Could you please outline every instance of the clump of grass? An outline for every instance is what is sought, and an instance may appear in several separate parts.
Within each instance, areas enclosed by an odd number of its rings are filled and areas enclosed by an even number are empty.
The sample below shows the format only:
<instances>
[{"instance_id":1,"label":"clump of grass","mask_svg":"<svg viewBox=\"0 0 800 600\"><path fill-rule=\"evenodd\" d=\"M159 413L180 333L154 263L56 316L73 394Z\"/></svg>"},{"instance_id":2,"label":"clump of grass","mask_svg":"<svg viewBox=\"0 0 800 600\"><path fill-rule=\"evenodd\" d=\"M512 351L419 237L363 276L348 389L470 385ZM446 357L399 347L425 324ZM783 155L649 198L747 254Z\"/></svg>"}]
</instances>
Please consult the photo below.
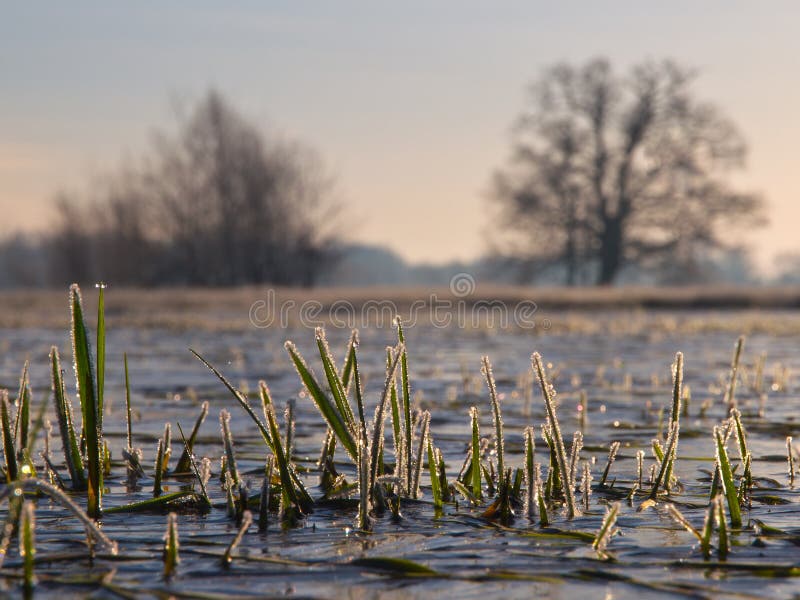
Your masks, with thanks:
<instances>
[{"instance_id":1,"label":"clump of grass","mask_svg":"<svg viewBox=\"0 0 800 600\"><path fill-rule=\"evenodd\" d=\"M267 446L272 452L276 461L281 482L282 518L287 525L296 522L296 518L310 511L313 505L313 501L298 477L290 458L285 451L284 443L281 438L269 389L265 381L259 381L259 393L266 424L262 422L250 405L245 394L237 389L226 379L222 373L195 351L189 350L208 368L212 371L229 391L257 426Z\"/></svg>"},{"instance_id":2,"label":"clump of grass","mask_svg":"<svg viewBox=\"0 0 800 600\"><path fill-rule=\"evenodd\" d=\"M539 380L551 430L558 466L562 476L562 488L566 504L567 518L571 519L578 515L579 511L575 502L572 484L569 479L568 464L564 444L556 414L555 399L555 391L552 386L547 380L540 353L533 353L532 358L533 366Z\"/></svg>"},{"instance_id":3,"label":"clump of grass","mask_svg":"<svg viewBox=\"0 0 800 600\"><path fill-rule=\"evenodd\" d=\"M353 412L344 408L350 404L342 400L343 393L341 382L332 369L330 356L322 332L318 329L317 338L323 363L326 367L326 375L330 373L329 378L329 384L334 395L334 402L327 396L319 384L302 356L292 342L286 342L285 347L306 389L330 428L336 435L343 447L353 460L357 463L358 455L354 423L349 419Z\"/></svg>"},{"instance_id":4,"label":"clump of grass","mask_svg":"<svg viewBox=\"0 0 800 600\"><path fill-rule=\"evenodd\" d=\"M165 542L163 556L164 567L163 574L166 579L171 578L175 571L179 562L179 544L177 524L177 514L174 512L170 512L167 517L166 532L164 538Z\"/></svg>"}]
</instances>

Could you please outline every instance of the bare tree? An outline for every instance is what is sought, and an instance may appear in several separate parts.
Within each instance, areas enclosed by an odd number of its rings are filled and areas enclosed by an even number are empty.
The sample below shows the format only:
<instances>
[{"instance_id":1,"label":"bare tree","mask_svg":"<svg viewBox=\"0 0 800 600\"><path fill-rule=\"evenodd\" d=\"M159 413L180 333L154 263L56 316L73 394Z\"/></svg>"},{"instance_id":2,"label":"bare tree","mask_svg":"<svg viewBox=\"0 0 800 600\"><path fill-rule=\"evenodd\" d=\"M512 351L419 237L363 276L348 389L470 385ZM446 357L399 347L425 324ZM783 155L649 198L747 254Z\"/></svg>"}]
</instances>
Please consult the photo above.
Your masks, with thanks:
<instances>
[{"instance_id":1,"label":"bare tree","mask_svg":"<svg viewBox=\"0 0 800 600\"><path fill-rule=\"evenodd\" d=\"M607 60L597 59L579 67L561 64L550 69L531 87L531 106L517 121L512 158L493 178L493 197L499 204L501 225L517 234L513 239L512 253L524 253L542 263L556 264L565 269L568 285L590 278L601 286L612 283L624 266L658 267L664 263L692 262L702 251L725 244L726 227L743 223L762 224L760 197L733 190L726 182L727 173L744 165L746 146L735 126L712 105L695 100L690 92L694 73L672 62L646 63L633 67L626 76L616 76Z\"/></svg>"},{"instance_id":2,"label":"bare tree","mask_svg":"<svg viewBox=\"0 0 800 600\"><path fill-rule=\"evenodd\" d=\"M234 110L218 92L211 91L178 122L177 132L156 134L153 154L93 183L88 200L62 199L58 202L59 221L52 239L54 272L74 280L99 279L134 285L149 285L162 283L217 286L262 283L311 286L332 255L331 249L336 240L332 181L315 152L299 143L265 137L261 130Z\"/></svg>"},{"instance_id":3,"label":"bare tree","mask_svg":"<svg viewBox=\"0 0 800 600\"><path fill-rule=\"evenodd\" d=\"M85 216L85 209L77 198L60 192L55 200L56 221L53 225L53 229L46 242L48 258L48 282L62 286L74 281L91 281L94 277L94 266L92 262L92 232Z\"/></svg>"}]
</instances>

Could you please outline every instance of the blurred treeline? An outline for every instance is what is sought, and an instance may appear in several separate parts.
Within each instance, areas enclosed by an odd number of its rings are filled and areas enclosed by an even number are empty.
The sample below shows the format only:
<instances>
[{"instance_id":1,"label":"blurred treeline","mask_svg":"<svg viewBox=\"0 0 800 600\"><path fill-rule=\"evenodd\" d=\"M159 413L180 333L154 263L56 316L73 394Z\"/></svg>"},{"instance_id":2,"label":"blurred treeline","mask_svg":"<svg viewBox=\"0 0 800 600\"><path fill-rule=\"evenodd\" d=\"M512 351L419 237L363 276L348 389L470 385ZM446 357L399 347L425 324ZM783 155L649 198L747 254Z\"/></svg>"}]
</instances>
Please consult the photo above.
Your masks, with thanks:
<instances>
[{"instance_id":1,"label":"blurred treeline","mask_svg":"<svg viewBox=\"0 0 800 600\"><path fill-rule=\"evenodd\" d=\"M315 151L296 142L268 139L257 128L232 109L218 93L211 91L180 120L177 132L156 134L151 152L137 163L126 164L118 171L92 183L88 197L60 192L53 205L53 223L47 233L31 236L16 234L2 241L0 248L0 284L7 286L61 286L72 281L111 281L118 285L148 286L165 284L215 286L268 283L299 286L313 285L332 257L334 204L332 183Z\"/></svg>"}]
</instances>

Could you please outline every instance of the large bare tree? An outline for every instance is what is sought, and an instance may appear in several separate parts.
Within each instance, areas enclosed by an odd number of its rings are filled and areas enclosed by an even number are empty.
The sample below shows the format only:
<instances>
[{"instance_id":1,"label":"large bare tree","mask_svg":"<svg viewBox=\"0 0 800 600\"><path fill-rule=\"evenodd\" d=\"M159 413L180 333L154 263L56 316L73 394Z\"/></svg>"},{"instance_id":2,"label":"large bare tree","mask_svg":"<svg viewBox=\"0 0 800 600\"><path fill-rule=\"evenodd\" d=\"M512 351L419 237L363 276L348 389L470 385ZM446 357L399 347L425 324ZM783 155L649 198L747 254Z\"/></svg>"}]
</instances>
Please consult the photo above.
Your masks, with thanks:
<instances>
[{"instance_id":1,"label":"large bare tree","mask_svg":"<svg viewBox=\"0 0 800 600\"><path fill-rule=\"evenodd\" d=\"M690 90L695 73L671 61L643 63L622 76L615 74L607 60L596 59L578 67L562 64L548 69L531 88L530 104L515 126L513 153L506 166L494 174L492 195L498 204L506 252L565 269L567 285L589 280L602 285L611 284L625 266L657 267L666 263L691 263L702 251L725 244L730 225L762 223L759 196L734 190L727 182L730 171L743 167L747 147L734 125L715 106L696 100Z\"/></svg>"}]
</instances>

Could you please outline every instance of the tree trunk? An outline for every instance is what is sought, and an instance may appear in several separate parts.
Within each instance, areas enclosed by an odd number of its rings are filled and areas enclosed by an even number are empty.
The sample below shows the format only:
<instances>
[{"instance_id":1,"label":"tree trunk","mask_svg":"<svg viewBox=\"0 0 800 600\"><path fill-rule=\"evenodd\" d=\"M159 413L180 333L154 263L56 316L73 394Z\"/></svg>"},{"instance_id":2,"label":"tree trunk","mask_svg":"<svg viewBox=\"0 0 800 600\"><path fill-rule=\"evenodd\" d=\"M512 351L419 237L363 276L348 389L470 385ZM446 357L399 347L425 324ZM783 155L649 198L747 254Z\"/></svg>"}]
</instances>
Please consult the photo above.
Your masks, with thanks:
<instances>
[{"instance_id":1,"label":"tree trunk","mask_svg":"<svg viewBox=\"0 0 800 600\"><path fill-rule=\"evenodd\" d=\"M601 261L600 270L597 281L597 285L607 286L612 284L621 266L622 260L622 219L618 216L604 219L604 228L601 238L600 259Z\"/></svg>"}]
</instances>

